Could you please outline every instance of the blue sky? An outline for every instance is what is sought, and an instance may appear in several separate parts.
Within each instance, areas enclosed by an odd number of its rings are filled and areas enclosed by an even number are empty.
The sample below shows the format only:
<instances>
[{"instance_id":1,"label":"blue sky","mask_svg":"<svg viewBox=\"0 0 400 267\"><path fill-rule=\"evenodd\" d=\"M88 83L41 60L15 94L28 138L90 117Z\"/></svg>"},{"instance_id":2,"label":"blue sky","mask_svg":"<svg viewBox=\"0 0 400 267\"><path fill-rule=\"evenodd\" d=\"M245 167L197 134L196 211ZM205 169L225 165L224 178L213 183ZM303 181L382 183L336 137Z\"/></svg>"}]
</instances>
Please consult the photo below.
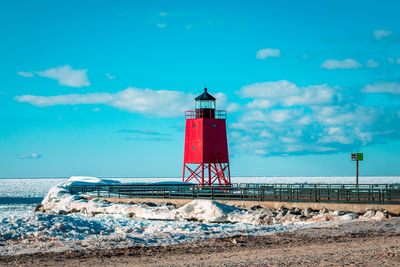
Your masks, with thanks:
<instances>
[{"instance_id":1,"label":"blue sky","mask_svg":"<svg viewBox=\"0 0 400 267\"><path fill-rule=\"evenodd\" d=\"M205 82L210 92L218 98L217 107L228 110L228 134L232 176L327 176L354 175L354 163L350 161L350 153L358 150L365 153L360 171L361 175L400 175L400 23L398 16L400 5L397 1L229 1L127 1L2 1L0 11L0 177L91 175L100 176L178 176L182 173L184 136L184 111L194 107L193 98L202 92Z\"/></svg>"}]
</instances>

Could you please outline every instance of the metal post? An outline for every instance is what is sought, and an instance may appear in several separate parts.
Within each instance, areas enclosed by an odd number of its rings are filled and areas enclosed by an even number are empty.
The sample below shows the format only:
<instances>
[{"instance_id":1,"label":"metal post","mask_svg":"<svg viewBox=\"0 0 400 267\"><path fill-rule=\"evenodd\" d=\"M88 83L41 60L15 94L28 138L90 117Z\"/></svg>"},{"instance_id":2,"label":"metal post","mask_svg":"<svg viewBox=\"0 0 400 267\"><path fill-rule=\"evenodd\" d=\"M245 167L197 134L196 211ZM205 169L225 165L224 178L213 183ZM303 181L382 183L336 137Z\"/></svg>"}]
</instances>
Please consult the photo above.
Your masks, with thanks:
<instances>
[{"instance_id":1,"label":"metal post","mask_svg":"<svg viewBox=\"0 0 400 267\"><path fill-rule=\"evenodd\" d=\"M209 186L212 186L212 180L211 167L211 163L209 163L208 166L208 170L209 182Z\"/></svg>"},{"instance_id":2,"label":"metal post","mask_svg":"<svg viewBox=\"0 0 400 267\"><path fill-rule=\"evenodd\" d=\"M201 186L204 187L204 163L201 163Z\"/></svg>"},{"instance_id":3,"label":"metal post","mask_svg":"<svg viewBox=\"0 0 400 267\"><path fill-rule=\"evenodd\" d=\"M358 171L359 167L358 169L359 165L359 161L357 157L356 164L356 186L358 189L359 183L359 169Z\"/></svg>"}]
</instances>

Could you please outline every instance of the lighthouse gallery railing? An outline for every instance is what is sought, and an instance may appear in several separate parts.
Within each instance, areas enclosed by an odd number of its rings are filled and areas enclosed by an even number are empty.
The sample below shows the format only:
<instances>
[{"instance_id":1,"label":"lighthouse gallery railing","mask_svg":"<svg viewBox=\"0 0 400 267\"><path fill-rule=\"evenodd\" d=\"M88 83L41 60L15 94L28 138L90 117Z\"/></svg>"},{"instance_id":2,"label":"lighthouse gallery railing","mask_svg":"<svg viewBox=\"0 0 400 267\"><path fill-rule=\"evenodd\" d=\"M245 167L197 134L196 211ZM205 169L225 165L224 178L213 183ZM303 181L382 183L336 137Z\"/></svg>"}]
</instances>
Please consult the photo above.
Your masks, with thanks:
<instances>
[{"instance_id":1,"label":"lighthouse gallery railing","mask_svg":"<svg viewBox=\"0 0 400 267\"><path fill-rule=\"evenodd\" d=\"M205 118L225 119L227 118L227 111L225 110L204 109L203 109L200 109L196 110L187 110L185 113L185 119Z\"/></svg>"},{"instance_id":2,"label":"lighthouse gallery railing","mask_svg":"<svg viewBox=\"0 0 400 267\"><path fill-rule=\"evenodd\" d=\"M202 187L192 184L185 185L181 184L171 185L90 185L70 186L69 191L73 194L82 194L99 197L138 198L190 199L199 199L265 201L298 202L351 203L399 204L400 204L400 184L362 184L357 187L352 184L234 184L229 187Z\"/></svg>"}]
</instances>

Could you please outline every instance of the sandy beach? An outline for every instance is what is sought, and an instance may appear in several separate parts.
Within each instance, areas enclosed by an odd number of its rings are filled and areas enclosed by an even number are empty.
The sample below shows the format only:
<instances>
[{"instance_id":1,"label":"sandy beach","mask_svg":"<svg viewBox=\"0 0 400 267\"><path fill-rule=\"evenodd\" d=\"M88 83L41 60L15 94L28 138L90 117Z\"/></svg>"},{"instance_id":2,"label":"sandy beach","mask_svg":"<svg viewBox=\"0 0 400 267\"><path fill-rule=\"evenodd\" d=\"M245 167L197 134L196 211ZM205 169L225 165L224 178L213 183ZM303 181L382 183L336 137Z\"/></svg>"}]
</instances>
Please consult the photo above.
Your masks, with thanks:
<instances>
[{"instance_id":1,"label":"sandy beach","mask_svg":"<svg viewBox=\"0 0 400 267\"><path fill-rule=\"evenodd\" d=\"M47 266L166 266L300 266L308 265L327 266L341 266L345 265L364 266L400 266L400 218L395 217L386 220L378 221L355 221L324 228L314 228L275 234L268 236L240 236L228 238L201 240L178 245L147 247L137 247L109 250L73 251L62 253L38 253L31 255L0 256L0 266L30 266L34 265Z\"/></svg>"}]
</instances>

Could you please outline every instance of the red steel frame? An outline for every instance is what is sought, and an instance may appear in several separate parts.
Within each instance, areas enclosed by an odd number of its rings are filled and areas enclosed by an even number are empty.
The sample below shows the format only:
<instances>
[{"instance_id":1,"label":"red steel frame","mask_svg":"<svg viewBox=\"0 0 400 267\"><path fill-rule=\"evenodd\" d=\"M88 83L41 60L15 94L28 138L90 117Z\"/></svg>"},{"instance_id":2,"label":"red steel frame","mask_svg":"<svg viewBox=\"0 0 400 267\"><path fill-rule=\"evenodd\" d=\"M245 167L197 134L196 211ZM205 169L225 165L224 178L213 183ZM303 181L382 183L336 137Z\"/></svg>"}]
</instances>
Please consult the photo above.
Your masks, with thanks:
<instances>
[{"instance_id":1,"label":"red steel frame","mask_svg":"<svg viewBox=\"0 0 400 267\"><path fill-rule=\"evenodd\" d=\"M231 185L229 159L226 126L226 111L222 110L204 110L201 109L193 111L186 111L185 116L186 121L185 140L185 148L183 168L183 173L182 182L197 182L201 187L208 186L218 185L222 187L226 187Z\"/></svg>"},{"instance_id":2,"label":"red steel frame","mask_svg":"<svg viewBox=\"0 0 400 267\"><path fill-rule=\"evenodd\" d=\"M183 182L189 182L195 179L202 187L207 186L211 186L217 182L218 182L219 186L223 187L230 186L231 184L229 163L184 163L183 168ZM185 179L186 172L190 175Z\"/></svg>"}]
</instances>

